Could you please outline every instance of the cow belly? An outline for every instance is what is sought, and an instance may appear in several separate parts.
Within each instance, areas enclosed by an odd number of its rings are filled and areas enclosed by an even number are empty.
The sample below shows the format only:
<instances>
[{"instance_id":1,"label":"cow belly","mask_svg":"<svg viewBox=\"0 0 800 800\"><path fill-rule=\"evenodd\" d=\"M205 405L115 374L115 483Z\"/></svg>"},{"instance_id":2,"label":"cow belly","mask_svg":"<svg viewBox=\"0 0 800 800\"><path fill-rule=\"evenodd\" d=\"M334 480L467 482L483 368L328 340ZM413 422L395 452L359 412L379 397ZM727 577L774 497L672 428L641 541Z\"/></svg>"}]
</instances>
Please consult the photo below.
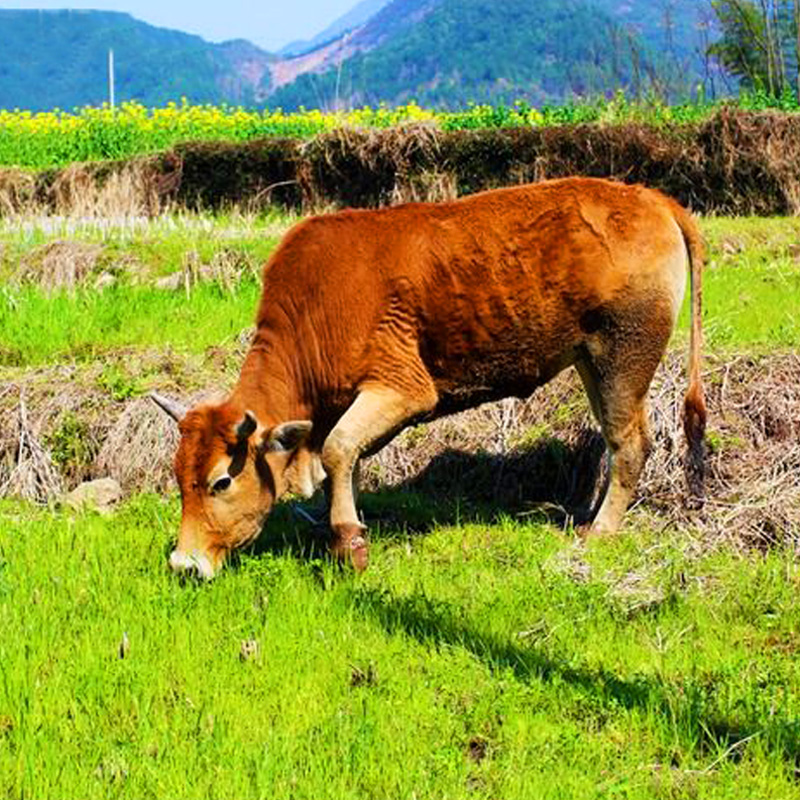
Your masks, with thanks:
<instances>
[{"instance_id":1,"label":"cow belly","mask_svg":"<svg viewBox=\"0 0 800 800\"><path fill-rule=\"evenodd\" d=\"M562 370L574 363L579 344L570 337L565 337L558 349L543 347L539 349L534 345L501 351L493 349L486 353L473 353L458 359L450 359L428 366L439 396L436 414L443 415L474 407L483 403L510 397L527 398L538 387L546 383Z\"/></svg>"}]
</instances>

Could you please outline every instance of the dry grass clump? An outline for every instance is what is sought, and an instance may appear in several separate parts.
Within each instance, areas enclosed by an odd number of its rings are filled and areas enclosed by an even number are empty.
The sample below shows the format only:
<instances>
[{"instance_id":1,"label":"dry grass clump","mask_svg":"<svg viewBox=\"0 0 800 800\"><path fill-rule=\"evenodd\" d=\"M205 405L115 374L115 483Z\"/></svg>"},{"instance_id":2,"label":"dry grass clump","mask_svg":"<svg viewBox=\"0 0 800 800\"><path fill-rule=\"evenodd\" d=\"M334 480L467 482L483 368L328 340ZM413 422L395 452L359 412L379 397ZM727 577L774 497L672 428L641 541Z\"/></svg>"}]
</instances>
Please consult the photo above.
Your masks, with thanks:
<instances>
[{"instance_id":1,"label":"dry grass clump","mask_svg":"<svg viewBox=\"0 0 800 800\"><path fill-rule=\"evenodd\" d=\"M3 456L0 460L0 496L15 496L36 503L47 503L60 496L63 486L62 479L48 450L43 446L30 422L24 394L20 393L16 413L11 424L6 426L6 430L0 432L0 445L3 451Z\"/></svg>"},{"instance_id":2,"label":"dry grass clump","mask_svg":"<svg viewBox=\"0 0 800 800\"><path fill-rule=\"evenodd\" d=\"M170 172L162 173L156 160L144 158L118 164L107 170L99 169L92 182L92 172L83 165L75 165L68 167L59 174L51 189L53 208L56 214L95 218L153 217L169 210Z\"/></svg>"},{"instance_id":3,"label":"dry grass clump","mask_svg":"<svg viewBox=\"0 0 800 800\"><path fill-rule=\"evenodd\" d=\"M78 380L76 368L66 367L29 371L22 380L8 380L0 384L0 495L29 497L31 493L19 482L8 482L9 472L8 465L16 463L20 449L28 442L37 454L37 458L52 465L58 480L53 482L53 491L42 493L39 499L51 499L57 492L57 487L72 486L92 476L92 463L106 434L104 411L110 401L90 376L85 382Z\"/></svg>"},{"instance_id":4,"label":"dry grass clump","mask_svg":"<svg viewBox=\"0 0 800 800\"><path fill-rule=\"evenodd\" d=\"M86 367L50 367L26 371L24 375L0 381L0 496L14 496L41 501L54 498L62 489L70 489L87 480L108 477L117 479L126 491L167 490L176 440L175 426L144 397L120 399L104 377L109 364L96 364ZM144 373L160 375L158 389L179 396L178 386L208 385L218 376L212 366L172 354L153 353L149 358L139 353L135 369ZM208 397L209 393L205 390L186 399L191 402ZM56 481L46 465L55 469Z\"/></svg>"},{"instance_id":5,"label":"dry grass clump","mask_svg":"<svg viewBox=\"0 0 800 800\"><path fill-rule=\"evenodd\" d=\"M379 206L414 200L442 200L455 198L456 187L453 175L440 166L441 133L434 123L413 123L382 130L354 128L342 128L321 134L303 145L299 152L298 178L305 206L318 209L332 203L350 206Z\"/></svg>"},{"instance_id":6,"label":"dry grass clump","mask_svg":"<svg viewBox=\"0 0 800 800\"><path fill-rule=\"evenodd\" d=\"M0 172L0 216L5 217L16 215L23 210L29 213L36 213L41 202L37 199L37 178L35 173L17 168L2 168Z\"/></svg>"},{"instance_id":7,"label":"dry grass clump","mask_svg":"<svg viewBox=\"0 0 800 800\"><path fill-rule=\"evenodd\" d=\"M141 157L119 162L78 163L59 170L49 170L37 173L11 168L0 168L0 216L7 217L51 214L70 218L91 219L112 219L149 218L171 210L173 203L173 197L181 178L181 160L168 154L162 157Z\"/></svg>"},{"instance_id":8,"label":"dry grass clump","mask_svg":"<svg viewBox=\"0 0 800 800\"><path fill-rule=\"evenodd\" d=\"M110 427L94 464L94 470L97 474L111 477L117 480L125 491L133 491L141 487L164 492L170 486L171 472L171 459L176 449L179 438L177 426L145 396L128 402Z\"/></svg>"},{"instance_id":9,"label":"dry grass clump","mask_svg":"<svg viewBox=\"0 0 800 800\"><path fill-rule=\"evenodd\" d=\"M706 524L711 525L722 535L756 544L767 545L782 541L789 531L800 537L800 355L793 354L780 358L771 358L758 361L745 357L719 367L711 391L712 399L719 410L710 438L712 485L716 491L710 492L706 512Z\"/></svg>"},{"instance_id":10,"label":"dry grass clump","mask_svg":"<svg viewBox=\"0 0 800 800\"><path fill-rule=\"evenodd\" d=\"M94 275L99 260L103 252L103 245L77 241L56 240L39 247L21 259L18 267L13 276L12 280L19 283L31 283L39 286L48 292L63 290L72 293Z\"/></svg>"},{"instance_id":11,"label":"dry grass clump","mask_svg":"<svg viewBox=\"0 0 800 800\"><path fill-rule=\"evenodd\" d=\"M58 215L86 218L111 218L150 217L166 211L159 173L152 159L134 159L111 168L99 169L97 165L87 164L71 165L59 171L50 188L50 200L52 211Z\"/></svg>"},{"instance_id":12,"label":"dry grass clump","mask_svg":"<svg viewBox=\"0 0 800 800\"><path fill-rule=\"evenodd\" d=\"M131 492L143 489L162 492L174 489L172 463L179 440L178 425L147 397L138 397L127 402L110 425L102 446L93 465L95 474L111 477L117 480L125 491ZM182 400L188 406L223 399L219 389L197 393Z\"/></svg>"}]
</instances>

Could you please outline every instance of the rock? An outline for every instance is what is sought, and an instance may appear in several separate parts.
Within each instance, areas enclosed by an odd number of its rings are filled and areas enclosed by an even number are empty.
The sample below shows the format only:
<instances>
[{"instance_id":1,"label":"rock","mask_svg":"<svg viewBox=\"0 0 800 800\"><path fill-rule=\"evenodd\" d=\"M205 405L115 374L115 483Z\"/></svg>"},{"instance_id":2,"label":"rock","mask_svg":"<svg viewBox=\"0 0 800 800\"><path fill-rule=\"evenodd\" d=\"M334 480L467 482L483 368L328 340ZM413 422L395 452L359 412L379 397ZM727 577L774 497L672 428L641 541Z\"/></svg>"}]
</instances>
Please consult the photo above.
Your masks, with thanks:
<instances>
[{"instance_id":1,"label":"rock","mask_svg":"<svg viewBox=\"0 0 800 800\"><path fill-rule=\"evenodd\" d=\"M104 478L83 483L66 495L64 501L67 506L79 511L91 510L104 514L111 513L115 505L122 499L123 493L121 486L117 481L111 478Z\"/></svg>"},{"instance_id":2,"label":"rock","mask_svg":"<svg viewBox=\"0 0 800 800\"><path fill-rule=\"evenodd\" d=\"M96 279L94 283L94 288L97 290L102 290L110 286L113 286L117 281L116 277L112 274L104 270Z\"/></svg>"},{"instance_id":3,"label":"rock","mask_svg":"<svg viewBox=\"0 0 800 800\"><path fill-rule=\"evenodd\" d=\"M160 278L155 281L155 288L170 291L178 291L184 284L184 276L183 272L175 272Z\"/></svg>"}]
</instances>

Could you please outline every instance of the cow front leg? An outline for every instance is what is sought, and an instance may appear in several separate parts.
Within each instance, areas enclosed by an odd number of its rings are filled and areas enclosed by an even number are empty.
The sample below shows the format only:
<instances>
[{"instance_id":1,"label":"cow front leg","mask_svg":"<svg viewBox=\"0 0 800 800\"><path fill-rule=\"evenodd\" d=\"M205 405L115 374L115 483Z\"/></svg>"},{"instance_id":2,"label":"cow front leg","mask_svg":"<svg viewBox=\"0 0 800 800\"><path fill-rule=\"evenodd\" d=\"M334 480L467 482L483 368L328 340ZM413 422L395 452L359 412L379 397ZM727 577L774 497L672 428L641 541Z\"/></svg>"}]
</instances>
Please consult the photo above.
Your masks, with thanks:
<instances>
[{"instance_id":1,"label":"cow front leg","mask_svg":"<svg viewBox=\"0 0 800 800\"><path fill-rule=\"evenodd\" d=\"M354 491L354 471L360 455L377 442L389 438L411 420L434 409L437 397L433 389L413 395L385 386L373 384L362 389L355 400L325 440L322 451L323 465L329 477L330 501L330 521L332 533L331 554L340 561L350 562L356 570L361 571L368 565L368 546L365 527L359 522Z\"/></svg>"}]
</instances>

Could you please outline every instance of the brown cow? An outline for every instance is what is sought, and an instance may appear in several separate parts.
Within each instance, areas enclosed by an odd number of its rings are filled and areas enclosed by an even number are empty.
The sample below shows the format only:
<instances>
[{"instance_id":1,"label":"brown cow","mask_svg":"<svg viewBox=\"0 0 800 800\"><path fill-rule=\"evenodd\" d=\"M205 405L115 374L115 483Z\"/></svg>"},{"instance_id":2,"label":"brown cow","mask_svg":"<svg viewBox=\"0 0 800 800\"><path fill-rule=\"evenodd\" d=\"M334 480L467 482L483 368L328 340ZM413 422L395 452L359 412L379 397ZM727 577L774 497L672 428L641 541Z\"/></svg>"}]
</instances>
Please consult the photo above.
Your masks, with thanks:
<instances>
[{"instance_id":1,"label":"brown cow","mask_svg":"<svg viewBox=\"0 0 800 800\"><path fill-rule=\"evenodd\" d=\"M220 405L203 405L186 412L163 398L155 398L179 421L182 436L174 465L183 505L180 534L169 564L211 578L229 552L255 540L276 500L290 486L311 493L325 475L329 476L331 553L362 570L368 562L367 541L354 502L353 475L358 457L381 446L405 426L509 396L524 397L571 364L578 369L612 457L608 490L589 532L615 532L630 500L650 446L645 405L649 385L667 345L683 298L687 271L691 274L692 314L688 391L685 402L685 425L691 453L701 453L706 410L700 375L702 241L688 211L656 190L593 179L572 178L482 193L442 204L411 204L380 210L350 210L304 220L289 232L265 267L256 333L231 396Z\"/></svg>"}]
</instances>

